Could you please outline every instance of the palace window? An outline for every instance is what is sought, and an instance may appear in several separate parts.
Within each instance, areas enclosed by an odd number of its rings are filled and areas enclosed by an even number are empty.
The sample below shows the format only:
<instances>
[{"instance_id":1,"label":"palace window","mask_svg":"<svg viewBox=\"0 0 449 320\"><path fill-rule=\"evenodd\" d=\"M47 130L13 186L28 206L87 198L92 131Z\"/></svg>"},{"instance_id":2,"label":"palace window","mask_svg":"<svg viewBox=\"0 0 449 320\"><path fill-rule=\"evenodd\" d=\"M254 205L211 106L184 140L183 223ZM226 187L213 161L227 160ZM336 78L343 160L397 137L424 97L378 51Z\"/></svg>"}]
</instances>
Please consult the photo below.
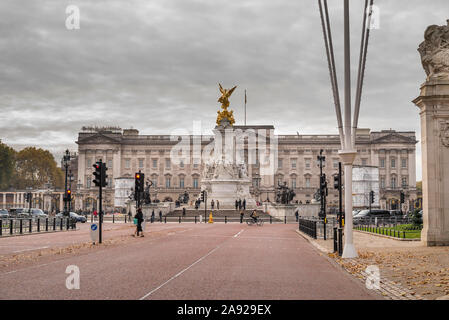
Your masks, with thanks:
<instances>
[{"instance_id":1,"label":"palace window","mask_svg":"<svg viewBox=\"0 0 449 320\"><path fill-rule=\"evenodd\" d=\"M125 159L125 169L130 169L131 165L130 163L131 163L130 159Z\"/></svg>"},{"instance_id":2,"label":"palace window","mask_svg":"<svg viewBox=\"0 0 449 320\"><path fill-rule=\"evenodd\" d=\"M397 184L397 180L395 176L392 176L391 179L391 188L394 189L396 188Z\"/></svg>"},{"instance_id":3,"label":"palace window","mask_svg":"<svg viewBox=\"0 0 449 320\"><path fill-rule=\"evenodd\" d=\"M297 159L291 159L291 163L292 169L296 169Z\"/></svg>"},{"instance_id":4,"label":"palace window","mask_svg":"<svg viewBox=\"0 0 449 320\"><path fill-rule=\"evenodd\" d=\"M86 176L86 188L90 189L91 187L91 176Z\"/></svg>"},{"instance_id":5,"label":"palace window","mask_svg":"<svg viewBox=\"0 0 449 320\"><path fill-rule=\"evenodd\" d=\"M333 159L333 168L336 169L338 168L338 160L337 159Z\"/></svg>"},{"instance_id":6,"label":"palace window","mask_svg":"<svg viewBox=\"0 0 449 320\"><path fill-rule=\"evenodd\" d=\"M283 160L282 159L278 159L278 168L282 168L283 166Z\"/></svg>"},{"instance_id":7,"label":"palace window","mask_svg":"<svg viewBox=\"0 0 449 320\"><path fill-rule=\"evenodd\" d=\"M253 180L253 187L258 188L259 186L259 178L255 178L251 179Z\"/></svg>"},{"instance_id":8,"label":"palace window","mask_svg":"<svg viewBox=\"0 0 449 320\"><path fill-rule=\"evenodd\" d=\"M396 167L395 158L391 158L391 168L395 168Z\"/></svg>"},{"instance_id":9,"label":"palace window","mask_svg":"<svg viewBox=\"0 0 449 320\"><path fill-rule=\"evenodd\" d=\"M157 159L153 159L152 162L152 166L153 168L157 168L158 164L158 160Z\"/></svg>"},{"instance_id":10,"label":"palace window","mask_svg":"<svg viewBox=\"0 0 449 320\"><path fill-rule=\"evenodd\" d=\"M311 160L309 159L305 159L305 167L306 169L310 169L311 164Z\"/></svg>"},{"instance_id":11,"label":"palace window","mask_svg":"<svg viewBox=\"0 0 449 320\"><path fill-rule=\"evenodd\" d=\"M401 167L403 168L407 168L407 159L406 158L402 158L401 161Z\"/></svg>"},{"instance_id":12,"label":"palace window","mask_svg":"<svg viewBox=\"0 0 449 320\"><path fill-rule=\"evenodd\" d=\"M87 158L86 161L88 169L89 168L93 166L92 162L92 158Z\"/></svg>"},{"instance_id":13,"label":"palace window","mask_svg":"<svg viewBox=\"0 0 449 320\"><path fill-rule=\"evenodd\" d=\"M180 177L179 180L179 186L180 188L184 188L184 177Z\"/></svg>"},{"instance_id":14,"label":"palace window","mask_svg":"<svg viewBox=\"0 0 449 320\"><path fill-rule=\"evenodd\" d=\"M166 183L165 182L166 188L170 188L171 184L171 177L166 177L165 181Z\"/></svg>"},{"instance_id":15,"label":"palace window","mask_svg":"<svg viewBox=\"0 0 449 320\"><path fill-rule=\"evenodd\" d=\"M367 165L367 159L362 159L362 165L365 166Z\"/></svg>"},{"instance_id":16,"label":"palace window","mask_svg":"<svg viewBox=\"0 0 449 320\"><path fill-rule=\"evenodd\" d=\"M382 176L380 179L380 188L384 189L385 187L385 177Z\"/></svg>"},{"instance_id":17,"label":"palace window","mask_svg":"<svg viewBox=\"0 0 449 320\"><path fill-rule=\"evenodd\" d=\"M107 168L112 168L112 160L107 160Z\"/></svg>"},{"instance_id":18,"label":"palace window","mask_svg":"<svg viewBox=\"0 0 449 320\"><path fill-rule=\"evenodd\" d=\"M193 178L193 188L198 188L198 178Z\"/></svg>"},{"instance_id":19,"label":"palace window","mask_svg":"<svg viewBox=\"0 0 449 320\"><path fill-rule=\"evenodd\" d=\"M310 188L310 178L306 178L305 181L305 186L306 188Z\"/></svg>"},{"instance_id":20,"label":"palace window","mask_svg":"<svg viewBox=\"0 0 449 320\"><path fill-rule=\"evenodd\" d=\"M166 169L170 169L171 165L170 159L166 159L165 161L165 165Z\"/></svg>"},{"instance_id":21,"label":"palace window","mask_svg":"<svg viewBox=\"0 0 449 320\"><path fill-rule=\"evenodd\" d=\"M182 159L180 162L180 168L184 168L184 162Z\"/></svg>"},{"instance_id":22,"label":"palace window","mask_svg":"<svg viewBox=\"0 0 449 320\"><path fill-rule=\"evenodd\" d=\"M407 178L405 177L403 177L401 181L402 183L402 188L407 188L408 184L407 186Z\"/></svg>"},{"instance_id":23,"label":"palace window","mask_svg":"<svg viewBox=\"0 0 449 320\"><path fill-rule=\"evenodd\" d=\"M292 189L296 189L296 178L292 178L291 183L291 185Z\"/></svg>"},{"instance_id":24,"label":"palace window","mask_svg":"<svg viewBox=\"0 0 449 320\"><path fill-rule=\"evenodd\" d=\"M380 160L380 168L385 168L385 159L383 158L381 159Z\"/></svg>"},{"instance_id":25,"label":"palace window","mask_svg":"<svg viewBox=\"0 0 449 320\"><path fill-rule=\"evenodd\" d=\"M138 160L139 168L143 168L144 166L144 159L140 159Z\"/></svg>"}]
</instances>

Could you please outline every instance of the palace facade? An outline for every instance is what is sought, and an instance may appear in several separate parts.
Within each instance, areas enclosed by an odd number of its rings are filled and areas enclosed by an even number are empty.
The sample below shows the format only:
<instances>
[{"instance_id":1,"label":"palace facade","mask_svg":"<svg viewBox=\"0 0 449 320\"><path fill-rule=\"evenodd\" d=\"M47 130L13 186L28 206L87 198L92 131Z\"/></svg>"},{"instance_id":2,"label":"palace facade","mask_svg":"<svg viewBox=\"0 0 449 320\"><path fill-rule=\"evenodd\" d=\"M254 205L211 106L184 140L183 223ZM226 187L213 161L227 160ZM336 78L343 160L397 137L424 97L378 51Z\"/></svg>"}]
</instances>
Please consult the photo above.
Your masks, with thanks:
<instances>
[{"instance_id":1,"label":"palace facade","mask_svg":"<svg viewBox=\"0 0 449 320\"><path fill-rule=\"evenodd\" d=\"M163 201L175 201L181 193L188 192L191 200L199 197L204 166L203 161L196 160L193 155L194 148L191 149L190 161L174 163L171 158L172 148L178 144L178 140L169 135L142 135L135 129L105 128L84 128L78 135L77 179L77 189L75 193L75 209L90 210L97 207L98 190L92 182L93 164L100 159L108 166L108 186L103 189L105 193L103 205L106 211L118 210L114 205L114 178L133 178L135 173L140 171L145 174L145 178L152 181L151 198ZM271 175L262 174L258 158L252 164L247 162L247 173L252 182L251 193L257 201L274 201L277 184L286 182L296 193L295 201L306 203L311 201L319 185L319 168L316 160L321 148L326 159L324 171L327 177L329 189L328 206L332 208L338 206L338 191L334 190L332 176L338 172L340 140L338 135L300 135L276 135L277 145L277 165ZM399 132L394 130L370 131L370 129L358 129L356 143L358 155L353 165L374 166L379 167L380 207L387 209L399 209L400 192L404 191L406 200L403 209L413 208L417 199L415 149L417 141L413 131ZM244 131L253 130L259 134L263 132L274 132L274 126L241 126L235 125L233 130L240 129ZM203 151L213 140L215 136L197 136L191 135L189 139L199 141ZM247 161L248 150L245 150L245 161Z\"/></svg>"}]
</instances>

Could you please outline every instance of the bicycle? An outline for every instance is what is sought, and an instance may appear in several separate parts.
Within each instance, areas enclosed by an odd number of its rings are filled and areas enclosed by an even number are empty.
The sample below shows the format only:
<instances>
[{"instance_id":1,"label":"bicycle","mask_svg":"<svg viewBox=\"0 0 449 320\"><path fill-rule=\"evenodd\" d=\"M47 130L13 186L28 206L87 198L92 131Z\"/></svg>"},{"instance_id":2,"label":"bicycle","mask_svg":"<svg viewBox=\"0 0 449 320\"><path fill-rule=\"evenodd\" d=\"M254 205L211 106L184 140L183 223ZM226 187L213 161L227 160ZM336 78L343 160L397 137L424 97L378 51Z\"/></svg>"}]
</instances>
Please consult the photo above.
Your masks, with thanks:
<instances>
[{"instance_id":1,"label":"bicycle","mask_svg":"<svg viewBox=\"0 0 449 320\"><path fill-rule=\"evenodd\" d=\"M262 226L264 222L262 219L258 218L257 217L255 222L254 219L250 218L249 217L246 221L248 225L253 225Z\"/></svg>"}]
</instances>

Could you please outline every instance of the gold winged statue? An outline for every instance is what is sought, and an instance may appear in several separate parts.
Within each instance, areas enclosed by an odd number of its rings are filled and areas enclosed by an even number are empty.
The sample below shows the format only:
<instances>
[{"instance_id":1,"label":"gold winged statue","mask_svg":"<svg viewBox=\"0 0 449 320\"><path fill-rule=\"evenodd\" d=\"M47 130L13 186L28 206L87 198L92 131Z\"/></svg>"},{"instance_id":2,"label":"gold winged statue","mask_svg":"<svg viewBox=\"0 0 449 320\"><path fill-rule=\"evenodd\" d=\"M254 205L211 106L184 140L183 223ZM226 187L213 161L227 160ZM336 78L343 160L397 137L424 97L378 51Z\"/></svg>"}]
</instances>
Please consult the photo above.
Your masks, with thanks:
<instances>
[{"instance_id":1,"label":"gold winged statue","mask_svg":"<svg viewBox=\"0 0 449 320\"><path fill-rule=\"evenodd\" d=\"M222 95L221 96L218 100L222 105L221 104L222 111L217 111L218 114L216 122L219 127L223 119L227 119L229 122L232 126L235 122L233 115L233 111L232 110L228 111L227 108L228 108L230 104L229 102L229 98L237 86L235 86L231 89L223 89L223 88L220 83L219 85L219 89Z\"/></svg>"}]
</instances>

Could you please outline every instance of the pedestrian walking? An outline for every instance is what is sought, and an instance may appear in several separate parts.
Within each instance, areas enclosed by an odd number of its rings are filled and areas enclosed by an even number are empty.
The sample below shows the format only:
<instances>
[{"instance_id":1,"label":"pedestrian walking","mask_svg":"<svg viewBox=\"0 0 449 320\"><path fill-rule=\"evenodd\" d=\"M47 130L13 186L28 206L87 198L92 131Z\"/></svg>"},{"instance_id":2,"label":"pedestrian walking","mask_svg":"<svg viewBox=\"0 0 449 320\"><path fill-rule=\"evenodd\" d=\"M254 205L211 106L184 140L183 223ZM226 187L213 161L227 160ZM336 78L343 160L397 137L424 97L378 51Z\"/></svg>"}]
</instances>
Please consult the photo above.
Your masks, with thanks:
<instances>
[{"instance_id":1,"label":"pedestrian walking","mask_svg":"<svg viewBox=\"0 0 449 320\"><path fill-rule=\"evenodd\" d=\"M211 207L213 211L214 209L214 201L212 198L211 203Z\"/></svg>"},{"instance_id":2,"label":"pedestrian walking","mask_svg":"<svg viewBox=\"0 0 449 320\"><path fill-rule=\"evenodd\" d=\"M238 201L238 207L240 211L242 208L242 202L240 198Z\"/></svg>"},{"instance_id":3,"label":"pedestrian walking","mask_svg":"<svg viewBox=\"0 0 449 320\"><path fill-rule=\"evenodd\" d=\"M299 215L298 211L299 210L295 211L296 222L298 222Z\"/></svg>"},{"instance_id":4,"label":"pedestrian walking","mask_svg":"<svg viewBox=\"0 0 449 320\"><path fill-rule=\"evenodd\" d=\"M153 223L155 219L155 215L154 210L152 210L151 221L151 223Z\"/></svg>"},{"instance_id":5,"label":"pedestrian walking","mask_svg":"<svg viewBox=\"0 0 449 320\"><path fill-rule=\"evenodd\" d=\"M243 223L244 212L242 211L240 211L240 223Z\"/></svg>"},{"instance_id":6,"label":"pedestrian walking","mask_svg":"<svg viewBox=\"0 0 449 320\"><path fill-rule=\"evenodd\" d=\"M161 223L162 221L162 212L160 209L159 214L159 219Z\"/></svg>"},{"instance_id":7,"label":"pedestrian walking","mask_svg":"<svg viewBox=\"0 0 449 320\"><path fill-rule=\"evenodd\" d=\"M139 208L134 218L136 219L136 230L134 236L141 236L141 237L145 236L143 234L142 226L142 223L144 219L143 218L143 214L141 208ZM139 235L139 231L141 234Z\"/></svg>"},{"instance_id":8,"label":"pedestrian walking","mask_svg":"<svg viewBox=\"0 0 449 320\"><path fill-rule=\"evenodd\" d=\"M219 200L216 201L217 206L217 210L219 210Z\"/></svg>"},{"instance_id":9,"label":"pedestrian walking","mask_svg":"<svg viewBox=\"0 0 449 320\"><path fill-rule=\"evenodd\" d=\"M235 203L235 210L239 209L238 208L238 201L236 198Z\"/></svg>"},{"instance_id":10,"label":"pedestrian walking","mask_svg":"<svg viewBox=\"0 0 449 320\"><path fill-rule=\"evenodd\" d=\"M182 210L182 215L185 216L186 214L186 209L184 206Z\"/></svg>"},{"instance_id":11,"label":"pedestrian walking","mask_svg":"<svg viewBox=\"0 0 449 320\"><path fill-rule=\"evenodd\" d=\"M246 210L246 199L243 199L243 210Z\"/></svg>"},{"instance_id":12,"label":"pedestrian walking","mask_svg":"<svg viewBox=\"0 0 449 320\"><path fill-rule=\"evenodd\" d=\"M130 223L131 221L131 219L132 215L130 210L128 213L128 219Z\"/></svg>"}]
</instances>

